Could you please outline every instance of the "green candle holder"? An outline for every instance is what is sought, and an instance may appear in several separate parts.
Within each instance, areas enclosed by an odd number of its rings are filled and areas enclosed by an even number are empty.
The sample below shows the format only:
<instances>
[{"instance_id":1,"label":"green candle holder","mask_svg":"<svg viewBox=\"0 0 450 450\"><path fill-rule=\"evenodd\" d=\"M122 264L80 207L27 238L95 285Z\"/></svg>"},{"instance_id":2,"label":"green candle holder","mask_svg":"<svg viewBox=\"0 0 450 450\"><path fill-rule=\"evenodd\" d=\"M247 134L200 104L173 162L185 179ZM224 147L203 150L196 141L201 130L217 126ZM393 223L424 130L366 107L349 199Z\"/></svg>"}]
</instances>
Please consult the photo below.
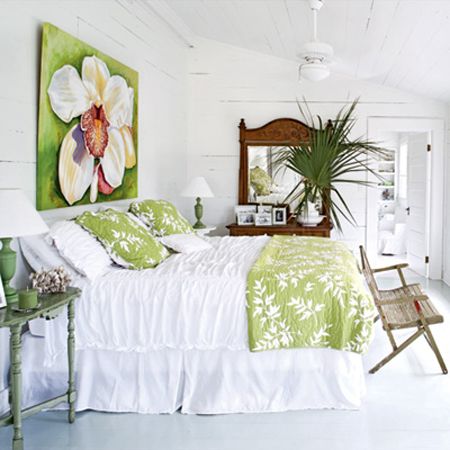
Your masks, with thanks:
<instances>
[{"instance_id":1,"label":"green candle holder","mask_svg":"<svg viewBox=\"0 0 450 450\"><path fill-rule=\"evenodd\" d=\"M36 308L38 304L38 293L36 289L24 289L26 290L22 290L18 291L18 305L20 309L24 309L26 310Z\"/></svg>"}]
</instances>

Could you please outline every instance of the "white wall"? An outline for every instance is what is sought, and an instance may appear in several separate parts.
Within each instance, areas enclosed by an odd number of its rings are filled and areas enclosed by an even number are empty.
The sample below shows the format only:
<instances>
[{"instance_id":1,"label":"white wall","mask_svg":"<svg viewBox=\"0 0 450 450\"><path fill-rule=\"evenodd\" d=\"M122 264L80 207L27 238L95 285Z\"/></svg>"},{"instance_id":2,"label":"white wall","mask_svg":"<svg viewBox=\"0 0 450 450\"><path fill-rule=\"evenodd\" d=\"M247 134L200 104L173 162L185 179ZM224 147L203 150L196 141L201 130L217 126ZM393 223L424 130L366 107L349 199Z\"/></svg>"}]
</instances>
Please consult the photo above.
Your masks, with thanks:
<instances>
[{"instance_id":1,"label":"white wall","mask_svg":"<svg viewBox=\"0 0 450 450\"><path fill-rule=\"evenodd\" d=\"M189 68L189 100L188 175L204 174L217 197L205 202L205 223L219 225L219 232L226 233L224 225L233 221L233 209L238 197L238 175L239 163L238 126L240 118L245 118L248 127L257 127L277 117L300 117L296 101L306 97L314 114L319 114L324 118L330 118L346 103L360 96L360 103L356 112L358 120L355 126L355 136L367 134L368 117L385 116L447 117L446 104L422 98L397 90L362 81L357 81L337 75L319 83L298 82L298 68L296 63L204 39L198 39L190 51ZM345 226L343 239L353 245L365 242L367 199L366 187L344 187L344 191L359 227Z\"/></svg>"},{"instance_id":2,"label":"white wall","mask_svg":"<svg viewBox=\"0 0 450 450\"><path fill-rule=\"evenodd\" d=\"M160 197L171 199L183 208L177 195L185 182L186 168L186 154L187 44L142 2L118 1L9 1L1 0L0 5L0 51L2 58L0 73L0 134L2 142L0 146L0 188L22 188L31 200L35 202L36 142L41 23L50 22L138 71L139 79L139 197ZM3 337L0 341L0 403L2 390L5 385L5 366L7 355L7 342ZM75 215L81 208L69 208L42 213L47 220ZM23 284L23 272L19 269L16 285Z\"/></svg>"}]
</instances>

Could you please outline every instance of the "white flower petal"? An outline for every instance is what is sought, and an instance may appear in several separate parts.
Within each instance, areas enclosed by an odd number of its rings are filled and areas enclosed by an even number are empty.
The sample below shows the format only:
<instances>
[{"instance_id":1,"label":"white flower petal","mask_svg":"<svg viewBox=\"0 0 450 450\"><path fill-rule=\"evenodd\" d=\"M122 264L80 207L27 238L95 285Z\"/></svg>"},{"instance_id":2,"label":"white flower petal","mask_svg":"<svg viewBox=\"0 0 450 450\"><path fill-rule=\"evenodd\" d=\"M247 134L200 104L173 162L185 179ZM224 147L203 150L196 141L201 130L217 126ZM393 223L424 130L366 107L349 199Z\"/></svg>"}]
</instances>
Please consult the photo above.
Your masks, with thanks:
<instances>
[{"instance_id":1,"label":"white flower petal","mask_svg":"<svg viewBox=\"0 0 450 450\"><path fill-rule=\"evenodd\" d=\"M78 123L67 133L62 142L60 150L58 174L61 191L70 206L82 198L91 183L94 167L94 158L85 150L82 133Z\"/></svg>"},{"instance_id":2,"label":"white flower petal","mask_svg":"<svg viewBox=\"0 0 450 450\"><path fill-rule=\"evenodd\" d=\"M92 102L98 106L102 103L103 93L105 87L110 77L110 74L107 66L103 61L93 55L92 57L84 57L82 65L82 80L88 91Z\"/></svg>"},{"instance_id":3,"label":"white flower petal","mask_svg":"<svg viewBox=\"0 0 450 450\"><path fill-rule=\"evenodd\" d=\"M109 121L112 126L118 129L125 125L130 116L130 97L127 84L124 78L120 76L114 75L109 79L103 92L103 103L108 121Z\"/></svg>"},{"instance_id":4,"label":"white flower petal","mask_svg":"<svg viewBox=\"0 0 450 450\"><path fill-rule=\"evenodd\" d=\"M130 127L134 126L133 125L133 119L134 99L134 89L129 87L128 89L130 105L127 118L126 120L126 124Z\"/></svg>"},{"instance_id":5,"label":"white flower petal","mask_svg":"<svg viewBox=\"0 0 450 450\"><path fill-rule=\"evenodd\" d=\"M112 128L108 131L109 138L109 142L103 158L101 159L101 163L105 179L111 187L116 188L121 185L123 179L125 168L125 145L123 137L119 130Z\"/></svg>"},{"instance_id":6,"label":"white flower petal","mask_svg":"<svg viewBox=\"0 0 450 450\"><path fill-rule=\"evenodd\" d=\"M91 203L95 203L97 199L98 193L98 173L99 165L97 165L97 166L94 170L94 172L91 184L90 193L90 201Z\"/></svg>"},{"instance_id":7,"label":"white flower petal","mask_svg":"<svg viewBox=\"0 0 450 450\"><path fill-rule=\"evenodd\" d=\"M128 126L124 126L119 130L123 139L124 144L125 158L125 167L128 169L134 167L136 164L136 154L132 134Z\"/></svg>"},{"instance_id":8,"label":"white flower petal","mask_svg":"<svg viewBox=\"0 0 450 450\"><path fill-rule=\"evenodd\" d=\"M89 95L77 71L73 66L66 65L56 71L53 75L47 92L49 96L52 108L56 115L62 120L67 123L71 121L74 117L77 117L89 109L91 103Z\"/></svg>"}]
</instances>

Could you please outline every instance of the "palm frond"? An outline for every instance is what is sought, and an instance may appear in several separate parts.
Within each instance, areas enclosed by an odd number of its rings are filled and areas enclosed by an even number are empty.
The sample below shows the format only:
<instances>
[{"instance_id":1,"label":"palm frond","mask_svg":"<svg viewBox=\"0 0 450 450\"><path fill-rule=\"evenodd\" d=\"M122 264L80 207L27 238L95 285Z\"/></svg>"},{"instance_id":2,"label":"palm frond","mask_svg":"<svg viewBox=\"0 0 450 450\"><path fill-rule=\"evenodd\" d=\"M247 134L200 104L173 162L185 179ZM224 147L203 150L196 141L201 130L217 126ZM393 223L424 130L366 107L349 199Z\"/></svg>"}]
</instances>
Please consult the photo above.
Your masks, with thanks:
<instances>
[{"instance_id":1,"label":"palm frond","mask_svg":"<svg viewBox=\"0 0 450 450\"><path fill-rule=\"evenodd\" d=\"M291 170L300 176L301 180L286 197L285 202L291 202L298 201L296 212L301 213L309 201L321 200L337 229L342 230L341 217L355 225L355 220L348 205L344 199L339 189L342 184L353 184L365 186L374 186L374 182L367 179L354 179L346 175L356 173L371 174L379 180L385 180L370 166L374 161L388 158L388 151L375 142L366 139L362 137L352 138L353 131L356 121L354 116L358 103L358 99L340 109L333 120L325 121L319 116L314 117L305 98L302 104L298 102L298 107L303 120L309 127L309 141L295 146L290 146L283 149L278 153L274 161L275 170Z\"/></svg>"}]
</instances>

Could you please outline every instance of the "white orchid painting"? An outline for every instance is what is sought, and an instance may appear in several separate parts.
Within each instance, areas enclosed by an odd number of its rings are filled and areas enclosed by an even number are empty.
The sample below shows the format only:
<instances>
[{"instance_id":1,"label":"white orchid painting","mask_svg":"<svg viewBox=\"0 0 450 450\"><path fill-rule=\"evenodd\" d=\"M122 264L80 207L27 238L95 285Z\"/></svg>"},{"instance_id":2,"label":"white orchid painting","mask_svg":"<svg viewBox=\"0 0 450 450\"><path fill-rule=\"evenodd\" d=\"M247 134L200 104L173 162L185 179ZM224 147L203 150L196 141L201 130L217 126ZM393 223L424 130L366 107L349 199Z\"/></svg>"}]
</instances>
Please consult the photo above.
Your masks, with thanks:
<instances>
[{"instance_id":1,"label":"white orchid painting","mask_svg":"<svg viewBox=\"0 0 450 450\"><path fill-rule=\"evenodd\" d=\"M37 191L37 205L39 210L137 197L137 99L138 73L50 24L44 24L42 44L41 77L38 146Z\"/></svg>"}]
</instances>

